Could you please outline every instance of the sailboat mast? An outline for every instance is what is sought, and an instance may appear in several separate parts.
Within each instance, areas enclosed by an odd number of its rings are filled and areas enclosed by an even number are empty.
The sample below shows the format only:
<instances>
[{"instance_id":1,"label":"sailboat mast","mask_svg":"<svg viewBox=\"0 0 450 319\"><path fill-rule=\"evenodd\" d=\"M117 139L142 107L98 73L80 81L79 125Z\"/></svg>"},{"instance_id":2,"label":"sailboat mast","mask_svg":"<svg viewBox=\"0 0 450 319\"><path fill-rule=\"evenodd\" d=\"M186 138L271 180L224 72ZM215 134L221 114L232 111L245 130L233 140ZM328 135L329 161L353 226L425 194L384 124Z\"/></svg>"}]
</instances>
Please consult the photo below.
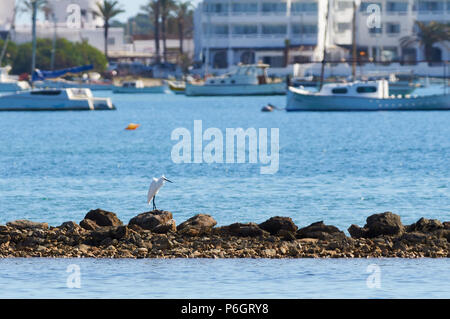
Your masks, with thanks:
<instances>
[{"instance_id":1,"label":"sailboat mast","mask_svg":"<svg viewBox=\"0 0 450 319\"><path fill-rule=\"evenodd\" d=\"M356 61L357 57L356 40L356 19L357 5L356 0L354 0L353 3L353 9L352 28L352 78L354 82L356 79Z\"/></svg>"},{"instance_id":2,"label":"sailboat mast","mask_svg":"<svg viewBox=\"0 0 450 319\"><path fill-rule=\"evenodd\" d=\"M328 0L327 5L327 9L325 19L325 28L324 32L323 49L323 55L321 69L320 83L319 90L323 88L322 87L324 82L324 78L326 59L326 51L328 23L329 17L330 5L330 1Z\"/></svg>"},{"instance_id":3,"label":"sailboat mast","mask_svg":"<svg viewBox=\"0 0 450 319\"><path fill-rule=\"evenodd\" d=\"M52 17L54 30L52 43L51 60L51 70L54 70L55 58L56 48L57 30L57 22L56 17L54 12L53 11L51 15Z\"/></svg>"},{"instance_id":4,"label":"sailboat mast","mask_svg":"<svg viewBox=\"0 0 450 319\"><path fill-rule=\"evenodd\" d=\"M37 0L31 0L32 10L32 54L31 73L31 80L32 82L32 78L36 65L36 28L37 8Z\"/></svg>"}]
</instances>

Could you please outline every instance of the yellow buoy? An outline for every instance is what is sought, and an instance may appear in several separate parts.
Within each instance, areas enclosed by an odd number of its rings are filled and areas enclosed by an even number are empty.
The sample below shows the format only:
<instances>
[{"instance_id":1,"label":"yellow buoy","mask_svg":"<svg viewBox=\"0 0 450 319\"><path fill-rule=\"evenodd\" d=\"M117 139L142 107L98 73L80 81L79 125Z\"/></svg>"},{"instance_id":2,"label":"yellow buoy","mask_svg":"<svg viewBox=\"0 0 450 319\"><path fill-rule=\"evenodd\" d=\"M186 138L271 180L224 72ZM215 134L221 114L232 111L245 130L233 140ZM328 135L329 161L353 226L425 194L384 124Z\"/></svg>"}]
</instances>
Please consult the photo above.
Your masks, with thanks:
<instances>
[{"instance_id":1,"label":"yellow buoy","mask_svg":"<svg viewBox=\"0 0 450 319\"><path fill-rule=\"evenodd\" d=\"M131 123L124 129L129 130L136 130L140 125L141 124Z\"/></svg>"}]
</instances>

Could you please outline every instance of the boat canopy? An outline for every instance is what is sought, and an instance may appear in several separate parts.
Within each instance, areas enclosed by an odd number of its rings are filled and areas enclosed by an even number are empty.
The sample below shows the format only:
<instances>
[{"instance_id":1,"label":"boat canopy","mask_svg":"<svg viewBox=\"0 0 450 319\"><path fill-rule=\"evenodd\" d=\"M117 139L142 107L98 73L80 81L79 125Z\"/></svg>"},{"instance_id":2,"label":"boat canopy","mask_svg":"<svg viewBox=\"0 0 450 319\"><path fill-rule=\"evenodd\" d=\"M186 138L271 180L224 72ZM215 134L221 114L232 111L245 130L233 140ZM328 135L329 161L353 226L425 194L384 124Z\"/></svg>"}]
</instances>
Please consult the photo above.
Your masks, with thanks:
<instances>
[{"instance_id":1,"label":"boat canopy","mask_svg":"<svg viewBox=\"0 0 450 319\"><path fill-rule=\"evenodd\" d=\"M93 65L89 65L81 66L76 67L58 70L52 71L42 71L36 68L32 76L32 81L42 81L49 78L57 78L69 73L79 73L91 70L93 69Z\"/></svg>"}]
</instances>

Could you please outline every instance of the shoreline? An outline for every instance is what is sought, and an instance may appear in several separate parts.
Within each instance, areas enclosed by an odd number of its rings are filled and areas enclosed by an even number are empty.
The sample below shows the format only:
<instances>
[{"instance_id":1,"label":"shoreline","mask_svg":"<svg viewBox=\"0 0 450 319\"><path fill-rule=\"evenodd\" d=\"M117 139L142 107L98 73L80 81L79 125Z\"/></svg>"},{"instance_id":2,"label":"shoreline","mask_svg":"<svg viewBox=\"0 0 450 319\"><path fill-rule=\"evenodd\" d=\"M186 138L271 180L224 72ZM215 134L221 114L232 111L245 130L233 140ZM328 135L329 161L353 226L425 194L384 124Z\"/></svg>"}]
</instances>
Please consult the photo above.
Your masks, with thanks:
<instances>
[{"instance_id":1,"label":"shoreline","mask_svg":"<svg viewBox=\"0 0 450 319\"><path fill-rule=\"evenodd\" d=\"M176 226L172 213L165 211L153 211L140 214L132 218L126 226L113 212L96 209L89 212L79 224L72 221L66 222L57 227L49 227L47 223L41 223L24 220L16 220L0 226L0 258L31 257L70 258L275 258L418 258L426 257L437 258L450 258L450 222L423 218L410 225L403 225L399 216L390 212L372 215L368 217L364 226L352 225L348 228L349 236L335 226L327 225L320 221L305 227L299 227L288 217L273 217L259 224L253 223L236 223L226 226L216 227L217 223L210 215L199 214Z\"/></svg>"}]
</instances>

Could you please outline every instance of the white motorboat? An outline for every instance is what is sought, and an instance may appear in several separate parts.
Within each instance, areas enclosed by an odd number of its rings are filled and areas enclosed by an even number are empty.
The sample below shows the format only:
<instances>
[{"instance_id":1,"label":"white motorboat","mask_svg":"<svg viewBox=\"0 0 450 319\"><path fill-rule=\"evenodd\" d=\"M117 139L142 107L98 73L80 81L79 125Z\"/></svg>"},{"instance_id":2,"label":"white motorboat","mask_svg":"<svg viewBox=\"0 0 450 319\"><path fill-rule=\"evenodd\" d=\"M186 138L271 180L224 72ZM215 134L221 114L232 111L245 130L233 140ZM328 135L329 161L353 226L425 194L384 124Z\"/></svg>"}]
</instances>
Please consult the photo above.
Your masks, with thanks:
<instances>
[{"instance_id":1,"label":"white motorboat","mask_svg":"<svg viewBox=\"0 0 450 319\"><path fill-rule=\"evenodd\" d=\"M168 81L168 85L171 92L175 94L185 94L185 91L186 85L184 81Z\"/></svg>"},{"instance_id":2,"label":"white motorboat","mask_svg":"<svg viewBox=\"0 0 450 319\"><path fill-rule=\"evenodd\" d=\"M325 84L319 92L314 92L308 91L302 88L296 88L290 87L287 94L287 100L286 111L375 111L379 110L383 111L392 110L398 111L405 110L450 110L450 96L447 94L440 94L424 96L411 95L397 96L389 94L389 85L387 80L362 82L358 81L342 84Z\"/></svg>"},{"instance_id":3,"label":"white motorboat","mask_svg":"<svg viewBox=\"0 0 450 319\"><path fill-rule=\"evenodd\" d=\"M6 67L0 67L0 92L10 92L21 91L30 89L28 82L24 81L19 81L9 76L9 72L11 69L10 65Z\"/></svg>"},{"instance_id":4,"label":"white motorboat","mask_svg":"<svg viewBox=\"0 0 450 319\"><path fill-rule=\"evenodd\" d=\"M38 81L34 82L34 86L38 88L52 89L75 88L86 88L92 90L90 91L112 90L114 87L112 83L102 82L96 82L92 81L86 82L81 82L61 80L56 81L54 80L45 80L43 81Z\"/></svg>"},{"instance_id":5,"label":"white motorboat","mask_svg":"<svg viewBox=\"0 0 450 319\"><path fill-rule=\"evenodd\" d=\"M13 93L0 96L0 111L42 111L73 110L114 110L115 108L110 98L96 98L89 89L71 88L65 89L51 89L45 90L39 89Z\"/></svg>"},{"instance_id":6,"label":"white motorboat","mask_svg":"<svg viewBox=\"0 0 450 319\"><path fill-rule=\"evenodd\" d=\"M113 93L166 93L168 89L166 85L152 86L144 86L144 84L142 80L137 80L133 81L127 81L122 83L122 86L114 86L113 91Z\"/></svg>"},{"instance_id":7,"label":"white motorboat","mask_svg":"<svg viewBox=\"0 0 450 319\"><path fill-rule=\"evenodd\" d=\"M270 66L266 64L256 64L252 65L239 65L235 71L225 74L221 76L208 78L203 84L186 83L185 94L188 96L224 96L228 95L232 96L245 95L282 95L286 94L286 84L280 80L281 81L271 81L267 75L267 68Z\"/></svg>"}]
</instances>

